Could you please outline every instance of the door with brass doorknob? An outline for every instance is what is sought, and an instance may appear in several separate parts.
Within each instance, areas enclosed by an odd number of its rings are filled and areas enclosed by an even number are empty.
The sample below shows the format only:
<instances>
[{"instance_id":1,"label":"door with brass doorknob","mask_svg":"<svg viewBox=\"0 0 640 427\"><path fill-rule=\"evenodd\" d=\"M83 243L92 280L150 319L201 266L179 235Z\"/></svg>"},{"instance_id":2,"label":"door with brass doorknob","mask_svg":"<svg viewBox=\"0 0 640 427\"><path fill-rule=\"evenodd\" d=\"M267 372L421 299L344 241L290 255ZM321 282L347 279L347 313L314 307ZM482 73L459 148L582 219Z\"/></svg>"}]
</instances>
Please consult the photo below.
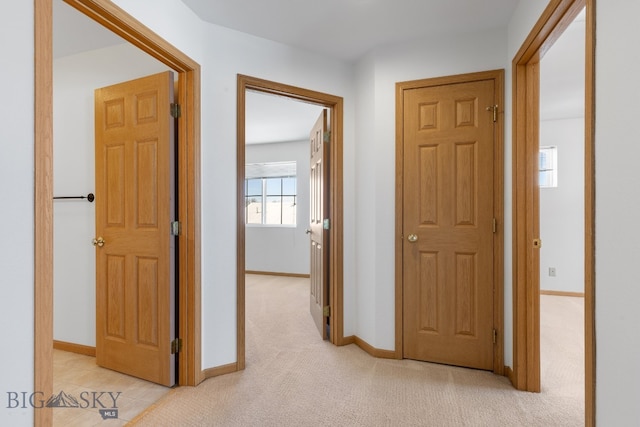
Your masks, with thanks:
<instances>
[{"instance_id":1,"label":"door with brass doorknob","mask_svg":"<svg viewBox=\"0 0 640 427\"><path fill-rule=\"evenodd\" d=\"M494 361L493 241L494 159L494 114L483 107L496 105L493 79L475 80L445 84L440 80L419 86L415 82L402 89L402 151L402 285L402 351L405 358L490 370Z\"/></svg>"},{"instance_id":2,"label":"door with brass doorknob","mask_svg":"<svg viewBox=\"0 0 640 427\"><path fill-rule=\"evenodd\" d=\"M175 356L172 352L171 342L176 338L174 311L175 303L175 238L172 233L172 224L175 220L174 164L174 120L169 109L173 100L174 79L172 72L166 72L95 90L95 149L96 225L94 244L96 248L96 363L100 366L167 386L175 385Z\"/></svg>"}]
</instances>

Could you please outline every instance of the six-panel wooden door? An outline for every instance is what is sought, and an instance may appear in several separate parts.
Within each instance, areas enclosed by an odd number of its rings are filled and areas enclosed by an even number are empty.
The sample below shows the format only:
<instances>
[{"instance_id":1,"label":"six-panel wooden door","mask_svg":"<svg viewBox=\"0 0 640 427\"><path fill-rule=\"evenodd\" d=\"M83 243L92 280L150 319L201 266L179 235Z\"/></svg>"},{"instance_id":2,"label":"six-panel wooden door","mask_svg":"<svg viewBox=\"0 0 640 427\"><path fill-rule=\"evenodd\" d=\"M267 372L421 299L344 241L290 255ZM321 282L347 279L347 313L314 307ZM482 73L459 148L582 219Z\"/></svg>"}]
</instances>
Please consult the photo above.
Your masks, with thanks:
<instances>
[{"instance_id":1,"label":"six-panel wooden door","mask_svg":"<svg viewBox=\"0 0 640 427\"><path fill-rule=\"evenodd\" d=\"M329 217L328 179L329 175L329 142L324 140L327 135L327 110L323 110L310 133L310 226L309 230L310 234L310 311L316 325L323 339L328 339L327 326L327 316L324 308L328 303L328 285L329 249L328 241L329 235L325 222Z\"/></svg>"},{"instance_id":2,"label":"six-panel wooden door","mask_svg":"<svg viewBox=\"0 0 640 427\"><path fill-rule=\"evenodd\" d=\"M494 164L494 80L485 80L412 89L404 91L403 151L403 356L407 358L491 370L493 366L493 298Z\"/></svg>"},{"instance_id":3,"label":"six-panel wooden door","mask_svg":"<svg viewBox=\"0 0 640 427\"><path fill-rule=\"evenodd\" d=\"M96 356L98 365L168 386L175 384L175 356L171 351L171 342L175 336L174 307L175 302L174 245L175 238L171 233L171 223L174 219L174 120L171 116L170 105L173 101L174 80L171 71L95 90L95 121L96 249Z\"/></svg>"}]
</instances>

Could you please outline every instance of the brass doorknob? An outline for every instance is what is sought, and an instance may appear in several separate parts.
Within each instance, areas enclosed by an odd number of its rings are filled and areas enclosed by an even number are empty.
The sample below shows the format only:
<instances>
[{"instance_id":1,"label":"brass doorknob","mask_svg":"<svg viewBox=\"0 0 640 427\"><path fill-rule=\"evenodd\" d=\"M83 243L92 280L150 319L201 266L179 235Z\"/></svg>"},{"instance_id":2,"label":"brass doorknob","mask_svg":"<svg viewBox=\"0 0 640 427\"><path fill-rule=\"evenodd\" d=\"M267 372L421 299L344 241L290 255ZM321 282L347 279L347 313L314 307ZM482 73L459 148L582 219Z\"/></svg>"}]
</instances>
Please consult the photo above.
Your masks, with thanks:
<instances>
[{"instance_id":1,"label":"brass doorknob","mask_svg":"<svg viewBox=\"0 0 640 427\"><path fill-rule=\"evenodd\" d=\"M410 234L408 237L408 241L412 243L416 243L414 242L418 241L418 236L415 234Z\"/></svg>"},{"instance_id":2,"label":"brass doorknob","mask_svg":"<svg viewBox=\"0 0 640 427\"><path fill-rule=\"evenodd\" d=\"M95 246L101 247L104 246L105 242L105 240L101 237L97 237L92 240L92 244Z\"/></svg>"}]
</instances>

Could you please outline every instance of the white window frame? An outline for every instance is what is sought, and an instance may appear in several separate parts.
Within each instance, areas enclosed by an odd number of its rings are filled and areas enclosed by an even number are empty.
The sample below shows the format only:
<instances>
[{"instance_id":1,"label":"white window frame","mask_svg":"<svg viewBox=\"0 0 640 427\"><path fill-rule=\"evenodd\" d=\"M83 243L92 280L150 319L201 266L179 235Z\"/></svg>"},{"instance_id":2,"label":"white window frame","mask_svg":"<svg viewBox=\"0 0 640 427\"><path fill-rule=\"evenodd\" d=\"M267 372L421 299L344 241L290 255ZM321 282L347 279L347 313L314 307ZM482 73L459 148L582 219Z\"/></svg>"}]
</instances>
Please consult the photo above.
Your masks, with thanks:
<instances>
[{"instance_id":1,"label":"white window frame","mask_svg":"<svg viewBox=\"0 0 640 427\"><path fill-rule=\"evenodd\" d=\"M261 193L260 197L261 223L248 223L248 204L245 202L245 226L250 227L274 227L293 228L297 227L298 217L297 207L293 224L282 224L282 206L281 213L280 223L266 223L267 219L267 199L273 195L267 195L267 181L270 179L278 179L295 178L295 194L283 194L282 188L279 195L282 203L282 198L287 197L293 197L294 205L297 205L298 193L298 187L296 169L297 166L294 160L289 162L274 162L255 164L247 164L246 167L247 172L245 178L245 201L252 197L257 197L248 195L248 184L249 180L261 180ZM281 172L285 169L285 173Z\"/></svg>"},{"instance_id":2,"label":"white window frame","mask_svg":"<svg viewBox=\"0 0 640 427\"><path fill-rule=\"evenodd\" d=\"M540 146L539 151L539 160L538 164L539 168L539 178L538 180L540 188L556 188L558 185L557 150L557 146ZM543 165L543 156L547 158Z\"/></svg>"}]
</instances>

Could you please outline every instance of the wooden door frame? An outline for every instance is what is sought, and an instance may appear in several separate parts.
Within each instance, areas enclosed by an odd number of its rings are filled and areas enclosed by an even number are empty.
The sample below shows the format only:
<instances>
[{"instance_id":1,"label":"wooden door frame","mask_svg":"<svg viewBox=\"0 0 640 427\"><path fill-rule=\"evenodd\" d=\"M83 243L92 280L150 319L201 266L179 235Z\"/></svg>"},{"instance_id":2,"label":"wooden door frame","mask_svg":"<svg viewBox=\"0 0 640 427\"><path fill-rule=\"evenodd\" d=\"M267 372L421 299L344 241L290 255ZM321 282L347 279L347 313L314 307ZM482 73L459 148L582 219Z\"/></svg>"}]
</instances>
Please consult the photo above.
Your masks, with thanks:
<instances>
[{"instance_id":1,"label":"wooden door frame","mask_svg":"<svg viewBox=\"0 0 640 427\"><path fill-rule=\"evenodd\" d=\"M493 372L499 375L503 375L504 369L504 305L503 301L504 289L504 226L504 126L503 122L504 100L504 70L488 71L396 83L396 212L395 277L395 358L403 359L403 208L404 190L403 186L404 160L404 91L417 88L436 86L485 80L495 80L494 94L499 110L494 143L494 191L493 214L497 222L497 228L493 236L494 310L493 327L498 332L493 359Z\"/></svg>"},{"instance_id":2,"label":"wooden door frame","mask_svg":"<svg viewBox=\"0 0 640 427\"><path fill-rule=\"evenodd\" d=\"M178 190L181 195L178 208L182 231L178 238L180 249L178 263L179 335L183 340L183 349L179 358L178 385L196 385L204 379L201 369L200 298L200 81L200 65L147 28L109 0L65 0L66 3L174 70L178 73L178 101L182 106L182 124L179 130ZM49 397L53 390L53 253L53 64L52 43L53 17L51 0L34 0L35 57L34 102L34 163L35 167L34 280L34 389ZM52 408L41 408L34 411L35 426L47 426L52 424Z\"/></svg>"},{"instance_id":3,"label":"wooden door frame","mask_svg":"<svg viewBox=\"0 0 640 427\"><path fill-rule=\"evenodd\" d=\"M330 151L329 159L330 175L329 195L331 227L329 233L330 260L329 283L331 313L332 319L330 326L330 342L336 345L345 345L353 342L344 339L343 304L343 101L341 97L239 74L237 78L237 370L244 369L245 365L245 221L244 213L245 203L244 189L245 173L245 96L247 90L268 94L281 96L321 106L329 109L329 120L331 128Z\"/></svg>"},{"instance_id":4,"label":"wooden door frame","mask_svg":"<svg viewBox=\"0 0 640 427\"><path fill-rule=\"evenodd\" d=\"M594 259L595 253L594 230L595 184L594 161L595 97L595 0L551 0L513 60L512 64L513 76L513 295L514 325L513 371L508 374L516 389L531 391L540 391L540 372L539 271L534 262L537 256L533 247L533 239L538 237L539 213L537 203L537 162L539 123L539 62L544 54L560 36L582 8L586 6L585 109L585 309L585 398L586 425L591 426L595 424L595 329L594 318L595 290Z\"/></svg>"}]
</instances>

